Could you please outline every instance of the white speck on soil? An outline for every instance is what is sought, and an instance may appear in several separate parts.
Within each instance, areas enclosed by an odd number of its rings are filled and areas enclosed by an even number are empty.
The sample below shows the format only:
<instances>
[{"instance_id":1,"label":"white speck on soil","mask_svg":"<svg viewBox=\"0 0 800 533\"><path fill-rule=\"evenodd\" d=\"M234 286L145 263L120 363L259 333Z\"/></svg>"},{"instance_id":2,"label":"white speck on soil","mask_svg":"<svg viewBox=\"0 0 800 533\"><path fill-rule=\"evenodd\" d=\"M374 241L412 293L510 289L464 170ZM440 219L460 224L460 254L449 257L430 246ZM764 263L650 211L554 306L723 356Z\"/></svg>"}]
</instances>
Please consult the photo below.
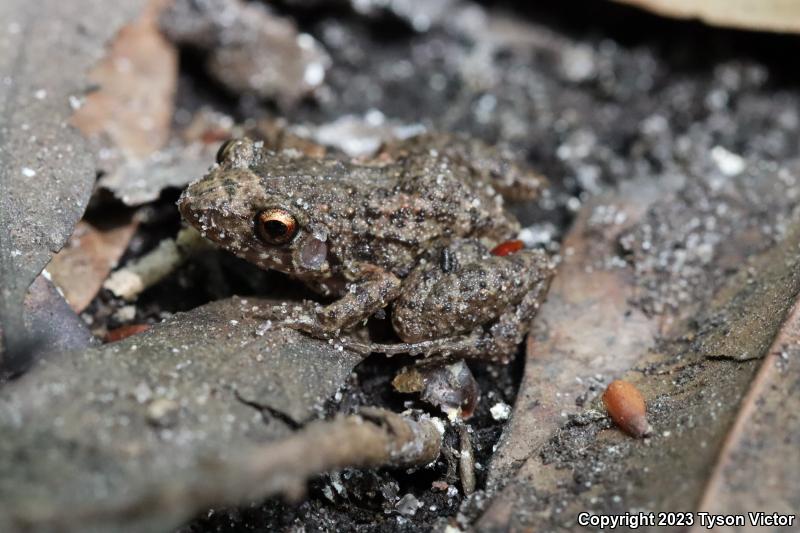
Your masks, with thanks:
<instances>
[{"instance_id":1,"label":"white speck on soil","mask_svg":"<svg viewBox=\"0 0 800 533\"><path fill-rule=\"evenodd\" d=\"M507 420L511 413L511 407L507 403L501 402L500 401L489 409L493 419L499 421Z\"/></svg>"}]
</instances>

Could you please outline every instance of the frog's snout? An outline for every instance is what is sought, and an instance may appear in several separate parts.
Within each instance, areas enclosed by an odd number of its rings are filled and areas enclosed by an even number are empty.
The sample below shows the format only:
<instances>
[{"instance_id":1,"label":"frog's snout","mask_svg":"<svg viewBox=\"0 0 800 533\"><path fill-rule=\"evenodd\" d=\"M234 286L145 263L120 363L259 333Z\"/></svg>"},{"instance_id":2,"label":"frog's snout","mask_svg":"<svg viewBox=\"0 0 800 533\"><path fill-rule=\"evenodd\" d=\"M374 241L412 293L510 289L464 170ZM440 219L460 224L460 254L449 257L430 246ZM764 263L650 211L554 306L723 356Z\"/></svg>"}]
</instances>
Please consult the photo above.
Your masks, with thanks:
<instances>
[{"instance_id":1,"label":"frog's snout","mask_svg":"<svg viewBox=\"0 0 800 533\"><path fill-rule=\"evenodd\" d=\"M209 190L203 179L201 179L190 184L183 192L177 202L178 209L182 217L185 221L199 230L203 231L206 226L210 225L213 208L213 195Z\"/></svg>"}]
</instances>

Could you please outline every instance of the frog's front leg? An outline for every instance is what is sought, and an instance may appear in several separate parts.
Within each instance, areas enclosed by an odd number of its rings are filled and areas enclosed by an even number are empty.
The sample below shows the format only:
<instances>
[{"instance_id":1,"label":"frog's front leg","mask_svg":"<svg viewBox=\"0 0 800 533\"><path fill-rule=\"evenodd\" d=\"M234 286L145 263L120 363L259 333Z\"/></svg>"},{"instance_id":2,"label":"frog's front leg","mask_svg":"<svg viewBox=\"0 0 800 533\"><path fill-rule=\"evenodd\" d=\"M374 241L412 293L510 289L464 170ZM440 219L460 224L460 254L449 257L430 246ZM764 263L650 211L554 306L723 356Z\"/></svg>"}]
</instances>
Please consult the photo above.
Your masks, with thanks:
<instances>
[{"instance_id":1,"label":"frog's front leg","mask_svg":"<svg viewBox=\"0 0 800 533\"><path fill-rule=\"evenodd\" d=\"M398 296L402 281L393 274L374 266L367 265L359 268L354 276L358 280L347 284L344 295L329 305L323 305L311 302L294 310L280 325L303 331L315 337L327 337L340 331L353 327L380 309L385 307Z\"/></svg>"}]
</instances>

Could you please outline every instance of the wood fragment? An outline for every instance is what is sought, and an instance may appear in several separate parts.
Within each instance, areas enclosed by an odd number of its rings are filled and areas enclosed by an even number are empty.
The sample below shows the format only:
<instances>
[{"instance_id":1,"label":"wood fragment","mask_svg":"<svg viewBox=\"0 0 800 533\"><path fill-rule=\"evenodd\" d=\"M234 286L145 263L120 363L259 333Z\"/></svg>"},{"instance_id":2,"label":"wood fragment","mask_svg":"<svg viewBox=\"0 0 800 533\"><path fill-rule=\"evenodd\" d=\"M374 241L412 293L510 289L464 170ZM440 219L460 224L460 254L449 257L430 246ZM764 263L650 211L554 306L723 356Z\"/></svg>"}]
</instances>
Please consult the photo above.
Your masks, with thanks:
<instances>
[{"instance_id":1,"label":"wood fragment","mask_svg":"<svg viewBox=\"0 0 800 533\"><path fill-rule=\"evenodd\" d=\"M774 340L740 406L736 419L726 437L704 489L697 510L719 515L744 514L754 509L770 513L774 512L792 514L796 508L796 495L800 494L800 481L797 475L800 461L795 442L800 433L799 398L795 392L800 382L800 369L797 364L800 351L800 305L796 305ZM692 531L701 531L697 526Z\"/></svg>"},{"instance_id":2,"label":"wood fragment","mask_svg":"<svg viewBox=\"0 0 800 533\"><path fill-rule=\"evenodd\" d=\"M459 470L462 488L465 496L468 496L474 493L476 487L475 468L474 456L469 427L465 424L459 424L460 447Z\"/></svg>"},{"instance_id":3,"label":"wood fragment","mask_svg":"<svg viewBox=\"0 0 800 533\"><path fill-rule=\"evenodd\" d=\"M151 252L131 262L124 267L114 272L102 286L117 296L129 301L135 300L143 291L153 286L171 274L197 251L209 249L212 245L203 239L195 229L187 227L181 230L175 239L165 239Z\"/></svg>"}]
</instances>

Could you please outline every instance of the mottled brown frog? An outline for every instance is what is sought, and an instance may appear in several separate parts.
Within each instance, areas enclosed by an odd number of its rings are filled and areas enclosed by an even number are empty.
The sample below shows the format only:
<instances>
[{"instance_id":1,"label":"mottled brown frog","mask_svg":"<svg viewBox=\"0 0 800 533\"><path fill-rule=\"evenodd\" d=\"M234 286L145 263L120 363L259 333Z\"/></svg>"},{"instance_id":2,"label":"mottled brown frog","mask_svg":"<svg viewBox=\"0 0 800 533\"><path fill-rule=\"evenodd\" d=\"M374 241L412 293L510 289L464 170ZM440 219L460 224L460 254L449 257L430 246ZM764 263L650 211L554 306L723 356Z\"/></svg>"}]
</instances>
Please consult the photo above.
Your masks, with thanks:
<instances>
[{"instance_id":1,"label":"mottled brown frog","mask_svg":"<svg viewBox=\"0 0 800 533\"><path fill-rule=\"evenodd\" d=\"M330 338L361 323L380 310L390 307L392 326L402 342L395 344L366 344L342 338L344 345L367 351L454 356L506 360L522 340L548 288L554 269L544 251L524 249L514 239L520 229L515 217L505 210L499 189L528 198L536 195L544 180L482 143L457 138L426 135L391 147L369 161L310 157L294 150L273 151L249 139L230 140L221 147L215 167L206 176L190 185L177 203L185 220L217 245L265 269L274 269L292 275L323 295L338 299L327 305L311 302L287 308L285 325L321 338Z\"/></svg>"}]
</instances>

